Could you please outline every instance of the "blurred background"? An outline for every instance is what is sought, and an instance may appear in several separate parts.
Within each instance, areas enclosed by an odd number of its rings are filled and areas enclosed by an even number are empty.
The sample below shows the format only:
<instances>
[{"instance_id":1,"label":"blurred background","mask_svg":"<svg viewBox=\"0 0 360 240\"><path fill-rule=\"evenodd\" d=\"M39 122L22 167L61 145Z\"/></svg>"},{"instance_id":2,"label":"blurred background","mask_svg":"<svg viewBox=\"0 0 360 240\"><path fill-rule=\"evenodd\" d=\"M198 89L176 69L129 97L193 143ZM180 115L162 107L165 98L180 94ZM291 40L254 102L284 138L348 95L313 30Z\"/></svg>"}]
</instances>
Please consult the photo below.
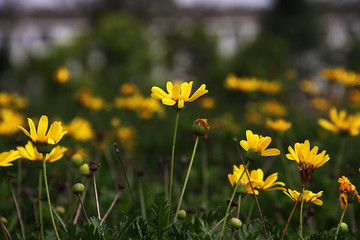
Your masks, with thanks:
<instances>
[{"instance_id":1,"label":"blurred background","mask_svg":"<svg viewBox=\"0 0 360 240\"><path fill-rule=\"evenodd\" d=\"M208 139L200 143L198 155L184 201L184 207L198 211L208 208L224 207L232 190L227 180L227 174L232 172L232 164L240 164L231 138L244 139L246 128L256 133L273 137L272 147L279 147L285 156L287 147L308 139L335 159L340 150L340 137L321 129L317 123L319 117L327 118L328 110L333 106L355 112L359 111L360 101L360 20L360 2L353 0L334 1L318 0L309 1L265 0L151 0L0 0L0 102L1 106L0 151L7 151L28 140L16 129L17 125L27 126L26 117L37 119L43 114L49 115L50 121L61 120L69 132L69 138L61 142L69 149L66 159L55 163L49 168L59 195L56 204L65 206L71 198L71 187L79 178L70 162L73 153L83 148L86 153L85 161L95 160L102 164L99 172L101 200L105 206L110 205L118 184L125 185L113 147L114 142L119 142L131 181L135 187L144 186L145 199L153 199L154 193L162 192L167 173L175 114L173 110L150 97L152 85L165 89L166 81L194 81L194 91L205 82L209 93L189 104L181 113L176 158L175 195L179 195L193 144L191 129L192 122L198 118L207 118L211 127ZM281 191L265 193L263 205L270 201L269 206L264 208L265 216L275 216L280 225L285 222L292 204ZM347 141L341 169L334 171L357 177L353 180L359 184L357 144L360 139L356 136ZM318 224L313 227L322 229L337 224L340 209L335 195L324 193L324 198L330 197L329 204L317 209ZM300 178L285 179L286 171L276 158L253 165L253 169L261 166L266 176L279 171L279 180L296 189ZM339 175L334 174L333 164L327 164L314 179L312 191L324 190L332 182L336 182ZM259 91L234 87L230 81L238 78L261 80L271 85ZM265 126L266 120L282 117L293 123L290 131L280 135ZM6 171L21 177L21 183L32 177L25 173L35 168L30 161L20 161ZM132 204L129 196L125 191L121 204L112 218L115 223L117 211L127 211ZM36 180L23 187L23 194L36 188ZM296 173L296 165L288 160L292 173ZM55 170L71 168L74 174ZM0 202L6 202L6 195L2 194ZM337 209L330 217L328 209ZM6 181L0 188L8 189ZM330 190L338 191L336 184ZM1 177L6 170L0 169ZM141 185L139 178L146 179ZM356 83L348 83L349 78Z\"/></svg>"}]
</instances>

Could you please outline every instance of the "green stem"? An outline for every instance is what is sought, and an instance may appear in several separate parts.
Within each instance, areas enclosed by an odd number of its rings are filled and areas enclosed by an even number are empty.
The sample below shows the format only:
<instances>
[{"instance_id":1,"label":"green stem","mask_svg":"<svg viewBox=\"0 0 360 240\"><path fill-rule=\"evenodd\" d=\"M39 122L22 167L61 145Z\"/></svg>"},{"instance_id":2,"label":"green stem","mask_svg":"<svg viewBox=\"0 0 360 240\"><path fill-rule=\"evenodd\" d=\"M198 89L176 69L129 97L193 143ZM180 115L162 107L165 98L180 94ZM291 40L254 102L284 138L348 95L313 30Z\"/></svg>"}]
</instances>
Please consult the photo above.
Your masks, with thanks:
<instances>
[{"instance_id":1,"label":"green stem","mask_svg":"<svg viewBox=\"0 0 360 240\"><path fill-rule=\"evenodd\" d=\"M238 205L237 214L237 218L239 218L240 213L241 201L242 197L241 194L239 194L238 199Z\"/></svg>"},{"instance_id":2,"label":"green stem","mask_svg":"<svg viewBox=\"0 0 360 240\"><path fill-rule=\"evenodd\" d=\"M249 209L248 215L246 221L246 225L249 223L252 215L253 210L255 203L255 201L252 201L252 202Z\"/></svg>"},{"instance_id":3,"label":"green stem","mask_svg":"<svg viewBox=\"0 0 360 240\"><path fill-rule=\"evenodd\" d=\"M303 195L304 196L305 187L302 187L301 200L300 215L300 235L302 239L303 237L303 211L304 199Z\"/></svg>"},{"instance_id":4,"label":"green stem","mask_svg":"<svg viewBox=\"0 0 360 240\"><path fill-rule=\"evenodd\" d=\"M227 215L224 215L226 216L222 218L209 232L210 233L218 227L227 217ZM231 212L235 209L234 208L230 210L230 213L233 213Z\"/></svg>"},{"instance_id":5,"label":"green stem","mask_svg":"<svg viewBox=\"0 0 360 240\"><path fill-rule=\"evenodd\" d=\"M171 206L172 192L173 176L174 160L175 152L176 138L178 125L180 113L180 111L177 111L175 121L174 131L172 147L171 163L169 188L169 209L171 212ZM169 223L170 214L168 217L168 221Z\"/></svg>"},{"instance_id":6,"label":"green stem","mask_svg":"<svg viewBox=\"0 0 360 240\"><path fill-rule=\"evenodd\" d=\"M97 208L98 220L101 220L100 208L99 203L98 194L97 190L96 179L95 172L92 173L93 180L94 192L95 196L96 208ZM80 203L82 204L81 200Z\"/></svg>"},{"instance_id":7,"label":"green stem","mask_svg":"<svg viewBox=\"0 0 360 240\"><path fill-rule=\"evenodd\" d=\"M340 229L341 224L343 220L347 207L347 205L342 212L339 223L338 224L335 235L335 240L336 240Z\"/></svg>"},{"instance_id":8,"label":"green stem","mask_svg":"<svg viewBox=\"0 0 360 240\"><path fill-rule=\"evenodd\" d=\"M57 239L60 240L60 239L56 226L53 214L51 205L51 201L49 191L47 179L46 164L46 153L43 153L43 172L44 180L46 191L47 197L49 208L51 219L56 236Z\"/></svg>"},{"instance_id":9,"label":"green stem","mask_svg":"<svg viewBox=\"0 0 360 240\"><path fill-rule=\"evenodd\" d=\"M44 170L40 169L39 173L39 177L38 198L38 209L39 213L40 223L41 239L44 240L45 238L44 232L43 215L42 195L42 183L43 171Z\"/></svg>"},{"instance_id":10,"label":"green stem","mask_svg":"<svg viewBox=\"0 0 360 240\"><path fill-rule=\"evenodd\" d=\"M176 221L178 213L180 209L182 201L187 184L190 173L192 166L194 158L198 143L199 139L199 137L197 134L195 141L193 151L190 162L189 166L185 180L180 197L176 212L175 214L174 221Z\"/></svg>"},{"instance_id":11,"label":"green stem","mask_svg":"<svg viewBox=\"0 0 360 240\"><path fill-rule=\"evenodd\" d=\"M20 225L23 239L24 240L26 239L25 232L24 224L23 223L20 209L19 204L16 197L13 187L12 188L12 184L10 181L10 188L13 198L16 208L17 213L19 218Z\"/></svg>"},{"instance_id":12,"label":"green stem","mask_svg":"<svg viewBox=\"0 0 360 240\"><path fill-rule=\"evenodd\" d=\"M220 238L219 236L219 240L221 240L221 239L223 235L224 229L226 224L227 216L228 218L230 208L236 193L237 187L238 187L242 177L245 173L246 169L245 171L246 167L244 170L239 177L239 178L234 188L231 198L227 207L226 213L224 219L225 217L224 222L222 228ZM249 161L246 166L247 168L249 164Z\"/></svg>"}]
</instances>

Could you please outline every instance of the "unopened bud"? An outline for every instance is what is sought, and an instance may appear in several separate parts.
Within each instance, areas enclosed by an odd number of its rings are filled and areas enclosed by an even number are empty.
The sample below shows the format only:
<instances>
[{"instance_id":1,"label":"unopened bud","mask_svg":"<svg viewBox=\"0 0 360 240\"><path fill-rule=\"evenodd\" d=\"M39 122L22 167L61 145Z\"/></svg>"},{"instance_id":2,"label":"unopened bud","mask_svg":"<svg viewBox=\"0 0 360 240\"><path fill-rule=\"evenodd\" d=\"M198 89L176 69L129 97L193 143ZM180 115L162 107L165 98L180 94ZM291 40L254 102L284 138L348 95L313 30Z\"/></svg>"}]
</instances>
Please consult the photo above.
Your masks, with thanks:
<instances>
[{"instance_id":1,"label":"unopened bud","mask_svg":"<svg viewBox=\"0 0 360 240\"><path fill-rule=\"evenodd\" d=\"M89 165L86 163L85 163L81 165L79 169L79 170L81 174L81 175L86 176L88 176L90 174Z\"/></svg>"},{"instance_id":2,"label":"unopened bud","mask_svg":"<svg viewBox=\"0 0 360 240\"><path fill-rule=\"evenodd\" d=\"M179 210L178 214L178 218L181 219L185 219L187 215L186 211L184 210Z\"/></svg>"},{"instance_id":3,"label":"unopened bud","mask_svg":"<svg viewBox=\"0 0 360 240\"><path fill-rule=\"evenodd\" d=\"M207 119L198 119L193 122L192 130L194 134L194 138L196 136L203 136L206 140L210 127L208 126Z\"/></svg>"},{"instance_id":4,"label":"unopened bud","mask_svg":"<svg viewBox=\"0 0 360 240\"><path fill-rule=\"evenodd\" d=\"M348 226L345 222L341 222L340 227L340 231L345 233L348 232Z\"/></svg>"},{"instance_id":5,"label":"unopened bud","mask_svg":"<svg viewBox=\"0 0 360 240\"><path fill-rule=\"evenodd\" d=\"M83 192L85 188L85 186L81 183L77 183L73 185L72 189L75 194L78 194Z\"/></svg>"},{"instance_id":6,"label":"unopened bud","mask_svg":"<svg viewBox=\"0 0 360 240\"><path fill-rule=\"evenodd\" d=\"M63 214L65 213L65 208L62 206L57 206L55 209L56 212L62 215Z\"/></svg>"},{"instance_id":7,"label":"unopened bud","mask_svg":"<svg viewBox=\"0 0 360 240\"><path fill-rule=\"evenodd\" d=\"M230 222L230 226L232 226L234 228L239 229L242 225L242 221L239 219L234 217L232 218L231 218Z\"/></svg>"},{"instance_id":8,"label":"unopened bud","mask_svg":"<svg viewBox=\"0 0 360 240\"><path fill-rule=\"evenodd\" d=\"M0 218L2 223L5 224L9 223L8 222L8 220L4 217L2 217Z\"/></svg>"},{"instance_id":9,"label":"unopened bud","mask_svg":"<svg viewBox=\"0 0 360 240\"><path fill-rule=\"evenodd\" d=\"M73 155L71 159L71 161L75 166L79 166L83 163L83 159L81 155L77 153Z\"/></svg>"}]
</instances>

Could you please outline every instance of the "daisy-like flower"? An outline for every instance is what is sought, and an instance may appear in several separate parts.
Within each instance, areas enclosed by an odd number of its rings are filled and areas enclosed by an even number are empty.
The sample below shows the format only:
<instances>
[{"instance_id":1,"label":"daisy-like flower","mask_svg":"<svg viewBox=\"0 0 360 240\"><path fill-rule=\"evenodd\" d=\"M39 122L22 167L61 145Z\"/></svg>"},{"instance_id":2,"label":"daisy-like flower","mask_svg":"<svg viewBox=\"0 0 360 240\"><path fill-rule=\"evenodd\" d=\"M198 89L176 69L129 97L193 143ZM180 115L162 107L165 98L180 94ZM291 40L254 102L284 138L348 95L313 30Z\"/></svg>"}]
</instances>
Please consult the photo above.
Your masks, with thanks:
<instances>
[{"instance_id":1,"label":"daisy-like flower","mask_svg":"<svg viewBox=\"0 0 360 240\"><path fill-rule=\"evenodd\" d=\"M43 160L43 154L38 152L37 148L33 145L31 141L30 141L24 146L26 147L17 147L17 151L18 151L20 157L34 161L42 162ZM46 154L46 162L54 162L62 158L67 149L66 147L58 146L57 146L48 154Z\"/></svg>"},{"instance_id":2,"label":"daisy-like flower","mask_svg":"<svg viewBox=\"0 0 360 240\"><path fill-rule=\"evenodd\" d=\"M254 189L255 194L257 195L259 194L259 190L264 191L281 190L285 190L285 188L281 187L286 185L282 182L276 182L278 174L279 173L274 173L269 176L264 180L266 181L263 180L264 176L264 172L260 169L256 169L258 170L252 170L250 174L250 182L249 180L246 173L244 173L239 183L239 186L246 185L246 192L244 188L244 192L251 194L253 193L251 187L251 183L252 184ZM233 186L238 182L239 178L244 171L244 167L245 166L241 165L238 167L234 165L233 168L233 174L228 174L228 178L231 185Z\"/></svg>"},{"instance_id":3,"label":"daisy-like flower","mask_svg":"<svg viewBox=\"0 0 360 240\"><path fill-rule=\"evenodd\" d=\"M341 206L341 207L343 210L347 207L348 203L352 203L356 201L360 203L360 196L357 191L356 188L350 181L347 177L343 176L337 180L340 185L339 188L340 195L339 193L339 199Z\"/></svg>"},{"instance_id":4,"label":"daisy-like flower","mask_svg":"<svg viewBox=\"0 0 360 240\"><path fill-rule=\"evenodd\" d=\"M18 151L14 150L9 150L11 151L5 152L0 153L0 165L1 167L5 167L13 165L11 162L19 158L20 158Z\"/></svg>"},{"instance_id":5,"label":"daisy-like flower","mask_svg":"<svg viewBox=\"0 0 360 240\"><path fill-rule=\"evenodd\" d=\"M290 145L288 148L289 153L285 156L290 160L295 160L298 164L298 168L300 176L303 188L311 178L314 169L318 168L327 162L330 158L324 149L319 155L318 152L319 148L316 146L310 149L310 142L307 140L305 140L304 143L296 143L294 146L294 150Z\"/></svg>"},{"instance_id":6,"label":"daisy-like flower","mask_svg":"<svg viewBox=\"0 0 360 240\"><path fill-rule=\"evenodd\" d=\"M360 114L353 115L349 114L344 110L341 110L339 113L336 108L331 108L329 112L329 115L330 121L327 120L322 118L318 120L318 124L322 127L328 130L337 134L346 134L354 136L359 134L360 126Z\"/></svg>"},{"instance_id":7,"label":"daisy-like flower","mask_svg":"<svg viewBox=\"0 0 360 240\"><path fill-rule=\"evenodd\" d=\"M323 205L323 201L319 199L322 195L323 191L321 191L317 193L313 193L312 191L306 190L304 192L304 201L306 202L310 202L315 204L321 206ZM283 191L292 201L297 202L301 202L302 200L301 193L300 193L295 190L288 189L287 191Z\"/></svg>"},{"instance_id":8,"label":"daisy-like flower","mask_svg":"<svg viewBox=\"0 0 360 240\"><path fill-rule=\"evenodd\" d=\"M187 102L191 102L197 99L201 96L207 93L206 86L205 84L202 84L199 89L198 88L192 96L191 95L190 97L193 83L192 81L188 83L186 82L182 83L181 85L177 84L173 84L172 82L168 81L166 85L167 93L160 88L156 86L153 86L151 90L152 94L151 95L153 98L160 99L164 105L174 106L178 109L180 109L184 108L184 107Z\"/></svg>"},{"instance_id":9,"label":"daisy-like flower","mask_svg":"<svg viewBox=\"0 0 360 240\"><path fill-rule=\"evenodd\" d=\"M91 140L95 137L95 133L90 122L84 118L76 117L67 125L64 125L64 129L66 129L68 133L68 135L72 136L75 139L81 141L86 141Z\"/></svg>"},{"instance_id":10,"label":"daisy-like flower","mask_svg":"<svg viewBox=\"0 0 360 240\"><path fill-rule=\"evenodd\" d=\"M275 156L280 154L280 150L279 150L275 148L271 148L267 149L267 148L271 142L271 137L268 136L264 137L260 135L254 134L253 134L251 130L247 130L246 132L246 136L247 140L242 140L241 139L240 144L243 149L247 151L247 152L246 156L250 159L254 160L258 160L261 156Z\"/></svg>"},{"instance_id":11,"label":"daisy-like flower","mask_svg":"<svg viewBox=\"0 0 360 240\"><path fill-rule=\"evenodd\" d=\"M274 121L270 120L272 119L267 119L266 122L266 126L272 129L273 131L278 132L283 132L287 130L291 127L291 123L284 120L284 119L281 118Z\"/></svg>"},{"instance_id":12,"label":"daisy-like flower","mask_svg":"<svg viewBox=\"0 0 360 240\"><path fill-rule=\"evenodd\" d=\"M63 131L63 128L60 121L59 123L58 121L53 122L48 131L48 119L46 115L42 115L38 124L38 126L37 130L36 130L34 122L29 118L28 117L28 122L30 129L30 133L24 128L22 126L18 126L26 135L30 137L35 144L37 148L40 153L50 153L55 144L57 144L67 132L68 131Z\"/></svg>"}]
</instances>

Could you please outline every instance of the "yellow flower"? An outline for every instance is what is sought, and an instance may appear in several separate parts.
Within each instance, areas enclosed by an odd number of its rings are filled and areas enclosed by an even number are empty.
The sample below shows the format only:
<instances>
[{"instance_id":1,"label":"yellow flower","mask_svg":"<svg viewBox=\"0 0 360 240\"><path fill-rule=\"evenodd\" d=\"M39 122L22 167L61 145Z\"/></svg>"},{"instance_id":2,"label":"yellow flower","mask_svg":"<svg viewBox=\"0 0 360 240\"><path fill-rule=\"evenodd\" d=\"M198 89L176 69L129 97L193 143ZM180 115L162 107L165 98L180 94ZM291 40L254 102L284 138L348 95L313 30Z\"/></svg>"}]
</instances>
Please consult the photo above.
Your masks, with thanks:
<instances>
[{"instance_id":1,"label":"yellow flower","mask_svg":"<svg viewBox=\"0 0 360 240\"><path fill-rule=\"evenodd\" d=\"M138 92L137 86L131 83L124 83L120 88L120 92L123 94L128 95L133 94Z\"/></svg>"},{"instance_id":2,"label":"yellow flower","mask_svg":"<svg viewBox=\"0 0 360 240\"><path fill-rule=\"evenodd\" d=\"M100 97L95 97L90 90L85 88L85 89L80 90L77 95L77 101L83 106L92 110L98 111L99 110L103 109L105 106L106 105L104 99Z\"/></svg>"},{"instance_id":3,"label":"yellow flower","mask_svg":"<svg viewBox=\"0 0 360 240\"><path fill-rule=\"evenodd\" d=\"M321 74L322 78L326 79L327 80L341 83L348 86L354 86L359 84L360 82L360 75L357 73L350 71L347 70L341 67L336 67L338 68L328 68L322 69Z\"/></svg>"},{"instance_id":4,"label":"yellow flower","mask_svg":"<svg viewBox=\"0 0 360 240\"><path fill-rule=\"evenodd\" d=\"M55 75L54 77L56 82L61 83L67 83L70 79L70 73L66 67L62 66L60 67L56 70Z\"/></svg>"},{"instance_id":5,"label":"yellow flower","mask_svg":"<svg viewBox=\"0 0 360 240\"><path fill-rule=\"evenodd\" d=\"M322 111L327 111L331 106L332 105L329 99L319 97L315 97L310 100L310 105L317 110Z\"/></svg>"},{"instance_id":6,"label":"yellow flower","mask_svg":"<svg viewBox=\"0 0 360 240\"><path fill-rule=\"evenodd\" d=\"M18 130L17 127L18 125L22 125L24 123L22 115L9 109L4 108L0 108L0 135L6 135L14 133Z\"/></svg>"},{"instance_id":7,"label":"yellow flower","mask_svg":"<svg viewBox=\"0 0 360 240\"><path fill-rule=\"evenodd\" d=\"M166 85L167 93L160 88L155 86L153 86L151 90L152 92L151 96L157 99L161 99L163 104L166 105L173 106L177 103L177 109L181 109L184 108L184 107L187 102L191 102L195 100L201 96L207 93L206 86L205 84L202 84L199 89L195 91L195 93L191 96L190 96L192 88L193 83L192 81L188 83L186 82L182 83L181 85L177 84L173 85L173 83L169 81L168 81Z\"/></svg>"},{"instance_id":8,"label":"yellow flower","mask_svg":"<svg viewBox=\"0 0 360 240\"><path fill-rule=\"evenodd\" d=\"M319 199L322 195L323 191L321 191L317 193L313 193L312 191L306 190L304 192L304 201L306 202L310 202L315 204L321 206L323 205L323 201ZM301 193L300 193L295 190L288 189L287 191L283 191L291 200L295 202L299 202L302 200Z\"/></svg>"},{"instance_id":9,"label":"yellow flower","mask_svg":"<svg viewBox=\"0 0 360 240\"><path fill-rule=\"evenodd\" d=\"M358 201L360 204L360 196L357 191L355 186L351 183L347 177L343 176L337 180L340 185L339 188L340 195L339 193L339 199L341 206L341 207L343 210L347 207L348 203L354 203L352 202Z\"/></svg>"},{"instance_id":10,"label":"yellow flower","mask_svg":"<svg viewBox=\"0 0 360 240\"><path fill-rule=\"evenodd\" d=\"M271 100L264 102L260 107L262 112L269 115L273 116L282 117L286 115L287 113L285 106L276 100Z\"/></svg>"},{"instance_id":11,"label":"yellow flower","mask_svg":"<svg viewBox=\"0 0 360 240\"><path fill-rule=\"evenodd\" d=\"M24 146L26 147L17 147L20 157L34 161L43 161L43 154L38 152L37 148L33 145L31 141L30 141ZM61 146L57 146L48 154L46 154L46 162L53 162L58 160L62 158L65 151L66 153L67 149L67 148Z\"/></svg>"},{"instance_id":12,"label":"yellow flower","mask_svg":"<svg viewBox=\"0 0 360 240\"><path fill-rule=\"evenodd\" d=\"M18 151L14 150L9 150L11 151L5 152L0 153L0 165L1 167L5 167L13 165L11 162L19 158L20 158Z\"/></svg>"},{"instance_id":13,"label":"yellow flower","mask_svg":"<svg viewBox=\"0 0 360 240\"><path fill-rule=\"evenodd\" d=\"M323 119L322 118L318 120L318 124L324 128L332 132L339 134L345 133L354 136L359 134L360 124L360 116L359 114L353 115L349 114L349 116L346 111L342 110L338 113L337 109L335 108L331 108L329 112L329 115L330 121Z\"/></svg>"},{"instance_id":14,"label":"yellow flower","mask_svg":"<svg viewBox=\"0 0 360 240\"><path fill-rule=\"evenodd\" d=\"M262 135L253 134L251 130L246 130L246 135L247 141L243 140L239 141L242 148L248 152L246 157L250 157L247 155L251 153L249 152L253 152L256 154L263 156L275 156L280 154L280 150L273 148L267 149L267 148L271 142L271 137L266 136L266 137L260 136Z\"/></svg>"},{"instance_id":15,"label":"yellow flower","mask_svg":"<svg viewBox=\"0 0 360 240\"><path fill-rule=\"evenodd\" d=\"M48 119L46 115L42 115L38 124L38 126L37 130L36 130L34 122L29 118L28 117L28 122L30 129L30 133L24 128L22 126L18 126L26 135L30 137L35 144L43 144L54 145L58 143L67 132L68 131L63 131L63 128L60 121L59 123L58 121L53 122L48 131Z\"/></svg>"},{"instance_id":16,"label":"yellow flower","mask_svg":"<svg viewBox=\"0 0 360 240\"><path fill-rule=\"evenodd\" d=\"M301 80L299 87L303 92L313 95L319 95L321 92L321 88L318 84L311 80L306 79L302 79L304 80Z\"/></svg>"},{"instance_id":17,"label":"yellow flower","mask_svg":"<svg viewBox=\"0 0 360 240\"><path fill-rule=\"evenodd\" d=\"M281 118L282 119L278 119L274 121L270 120L272 119L267 119L266 124L266 125L274 131L279 132L285 131L289 129L291 127L291 123L286 121L285 120Z\"/></svg>"},{"instance_id":18,"label":"yellow flower","mask_svg":"<svg viewBox=\"0 0 360 240\"><path fill-rule=\"evenodd\" d=\"M14 93L0 92L0 106L2 106L8 108L12 108L21 109L26 107L28 103L27 99L24 98L20 96L16 93Z\"/></svg>"},{"instance_id":19,"label":"yellow flower","mask_svg":"<svg viewBox=\"0 0 360 240\"><path fill-rule=\"evenodd\" d=\"M226 79L225 82L225 87L229 89L235 90L239 90L243 92L248 93L258 91L271 94L275 94L279 92L281 90L282 86L279 82L262 80L256 78L250 77L251 78L246 77L240 78L237 77L233 74L229 74Z\"/></svg>"},{"instance_id":20,"label":"yellow flower","mask_svg":"<svg viewBox=\"0 0 360 240\"><path fill-rule=\"evenodd\" d=\"M123 146L128 150L132 150L134 146L135 142L135 140L134 140L136 132L134 128L130 127L122 127L117 130L116 134L122 145Z\"/></svg>"},{"instance_id":21,"label":"yellow flower","mask_svg":"<svg viewBox=\"0 0 360 240\"><path fill-rule=\"evenodd\" d=\"M330 158L328 154L325 155L326 151L324 150L318 155L318 147L316 146L310 149L310 142L306 139L304 143L296 143L294 146L294 150L290 145L288 148L289 153L285 155L289 160L293 160L297 162L301 180L303 188L310 180L314 170L319 167L326 163Z\"/></svg>"},{"instance_id":22,"label":"yellow flower","mask_svg":"<svg viewBox=\"0 0 360 240\"><path fill-rule=\"evenodd\" d=\"M274 173L267 177L265 181L263 180L264 174L262 170L260 169L256 169L258 170L252 170L250 174L250 179L254 189L255 194L258 195L259 191L260 190L264 191L281 190L286 190L283 188L278 186L284 186L286 185L282 182L276 182L278 173ZM240 165L238 169L238 167L234 165L233 168L233 174L228 174L228 179L232 186L238 182L240 176L244 171L244 166ZM240 181L246 184L246 193L248 193L252 194L251 186L248 178L246 173L244 173Z\"/></svg>"},{"instance_id":23,"label":"yellow flower","mask_svg":"<svg viewBox=\"0 0 360 240\"><path fill-rule=\"evenodd\" d=\"M74 138L75 139L81 141L87 141L93 139L95 136L95 134L92 127L90 122L87 120L79 117L75 117L68 125L64 125L64 129L67 130L68 134Z\"/></svg>"},{"instance_id":24,"label":"yellow flower","mask_svg":"<svg viewBox=\"0 0 360 240\"><path fill-rule=\"evenodd\" d=\"M210 109L214 108L215 104L215 100L213 98L209 97L204 97L200 102L201 107L205 109Z\"/></svg>"}]
</instances>

